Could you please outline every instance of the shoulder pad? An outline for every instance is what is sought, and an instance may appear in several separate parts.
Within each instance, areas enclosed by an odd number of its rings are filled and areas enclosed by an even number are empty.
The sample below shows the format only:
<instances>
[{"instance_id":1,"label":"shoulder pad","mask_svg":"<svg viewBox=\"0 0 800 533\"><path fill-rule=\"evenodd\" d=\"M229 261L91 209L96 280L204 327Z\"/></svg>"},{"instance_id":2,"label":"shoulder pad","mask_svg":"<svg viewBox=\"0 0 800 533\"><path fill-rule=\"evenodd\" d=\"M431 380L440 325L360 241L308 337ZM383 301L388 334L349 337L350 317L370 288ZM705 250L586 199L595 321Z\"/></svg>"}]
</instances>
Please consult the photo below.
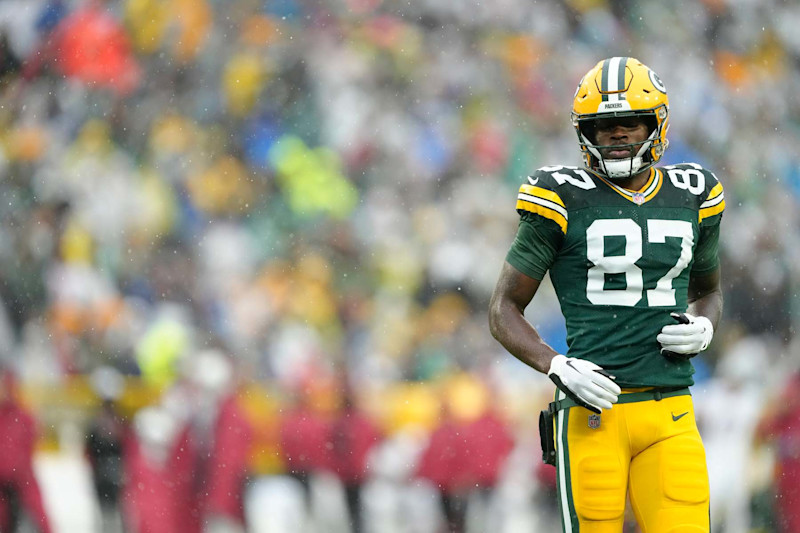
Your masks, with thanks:
<instances>
[{"instance_id":1,"label":"shoulder pad","mask_svg":"<svg viewBox=\"0 0 800 533\"><path fill-rule=\"evenodd\" d=\"M562 232L566 233L568 218L567 204L576 187L579 190L587 190L597 187L588 172L577 167L551 166L538 169L520 186L516 208L522 217L527 217L532 214L551 220L559 226Z\"/></svg>"},{"instance_id":2,"label":"shoulder pad","mask_svg":"<svg viewBox=\"0 0 800 533\"><path fill-rule=\"evenodd\" d=\"M538 169L528 178L528 182L532 184L538 185L537 180L545 185L539 185L554 190L560 189L559 193L568 195L576 190L581 191L590 190L596 188L596 184L591 176L591 174L584 169L573 166L546 166Z\"/></svg>"},{"instance_id":3,"label":"shoulder pad","mask_svg":"<svg viewBox=\"0 0 800 533\"><path fill-rule=\"evenodd\" d=\"M695 163L682 163L663 167L668 182L676 188L685 190L695 197L699 212L699 221L721 214L724 210L725 206L723 186L714 173Z\"/></svg>"}]
</instances>

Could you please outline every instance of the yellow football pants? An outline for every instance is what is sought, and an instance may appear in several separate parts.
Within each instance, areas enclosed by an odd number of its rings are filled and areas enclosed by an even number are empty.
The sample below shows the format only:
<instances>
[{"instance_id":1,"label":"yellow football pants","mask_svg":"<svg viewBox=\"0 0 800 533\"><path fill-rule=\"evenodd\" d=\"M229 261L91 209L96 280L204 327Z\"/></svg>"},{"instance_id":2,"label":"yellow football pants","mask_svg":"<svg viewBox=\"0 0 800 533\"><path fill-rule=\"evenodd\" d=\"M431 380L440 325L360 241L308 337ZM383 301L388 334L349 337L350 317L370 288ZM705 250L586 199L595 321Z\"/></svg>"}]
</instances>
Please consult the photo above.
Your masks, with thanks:
<instances>
[{"instance_id":1,"label":"yellow football pants","mask_svg":"<svg viewBox=\"0 0 800 533\"><path fill-rule=\"evenodd\" d=\"M710 531L708 475L704 448L696 424L691 395L683 395L654 400L616 404L598 416L579 406L557 411L555 422L559 502L564 532L599 533L618 533L622 531L627 495L643 533L697 533ZM556 399L561 401L566 395L557 390Z\"/></svg>"}]
</instances>

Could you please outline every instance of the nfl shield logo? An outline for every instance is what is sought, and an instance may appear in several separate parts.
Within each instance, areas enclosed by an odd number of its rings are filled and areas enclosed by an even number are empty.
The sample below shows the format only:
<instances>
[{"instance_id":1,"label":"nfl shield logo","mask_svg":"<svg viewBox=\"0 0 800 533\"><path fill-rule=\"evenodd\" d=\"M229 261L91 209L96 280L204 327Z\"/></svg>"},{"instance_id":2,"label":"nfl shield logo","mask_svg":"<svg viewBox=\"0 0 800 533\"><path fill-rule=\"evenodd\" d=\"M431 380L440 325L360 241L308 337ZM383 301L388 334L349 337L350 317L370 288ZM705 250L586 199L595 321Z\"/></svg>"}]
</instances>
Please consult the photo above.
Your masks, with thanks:
<instances>
[{"instance_id":1,"label":"nfl shield logo","mask_svg":"<svg viewBox=\"0 0 800 533\"><path fill-rule=\"evenodd\" d=\"M644 202L645 198L643 194L639 193L633 193L633 202L638 205L642 205Z\"/></svg>"},{"instance_id":2,"label":"nfl shield logo","mask_svg":"<svg viewBox=\"0 0 800 533\"><path fill-rule=\"evenodd\" d=\"M592 429L597 429L600 427L601 419L600 415L596 414L590 414L588 420L588 427Z\"/></svg>"}]
</instances>

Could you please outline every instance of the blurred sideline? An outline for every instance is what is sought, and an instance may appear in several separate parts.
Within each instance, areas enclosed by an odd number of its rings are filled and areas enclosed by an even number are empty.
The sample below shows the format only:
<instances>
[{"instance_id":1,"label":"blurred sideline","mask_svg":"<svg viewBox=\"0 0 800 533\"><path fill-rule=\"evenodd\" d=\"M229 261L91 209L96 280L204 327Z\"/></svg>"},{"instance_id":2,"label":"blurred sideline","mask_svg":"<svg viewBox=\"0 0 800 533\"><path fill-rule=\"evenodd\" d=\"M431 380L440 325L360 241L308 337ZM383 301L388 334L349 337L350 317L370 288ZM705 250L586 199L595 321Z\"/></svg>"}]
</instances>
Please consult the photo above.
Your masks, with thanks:
<instances>
[{"instance_id":1,"label":"blurred sideline","mask_svg":"<svg viewBox=\"0 0 800 533\"><path fill-rule=\"evenodd\" d=\"M594 0L468 2L355 0L312 2L283 0L3 0L0 11L0 358L19 376L23 399L38 422L37 467L56 533L83 533L93 500L84 498L87 465L80 450L89 421L108 430L108 456L94 462L136 521L156 527L172 520L194 533L201 513L211 529L234 531L244 521L234 488L249 471L254 492L292 516L308 514L313 501L334 518L355 496L337 484L363 485L380 505L367 509L366 522L393 531L428 531L442 526L443 498L458 521L465 490L464 461L458 465L458 413L482 395L475 386L445 409L450 384L466 375L485 384L516 442L494 490L510 521L491 529L553 531L547 524L530 525L553 510L552 478L538 466L535 420L553 385L506 354L487 332L486 305L519 217L513 209L517 186L534 167L581 162L568 114L578 76L601 57L633 55L658 71L669 89L672 121L664 164L695 161L715 171L725 186L727 206L721 240L726 315L711 347L696 363L697 418L708 449L714 527L727 533L800 529L800 347L795 333L800 323L800 68L800 6L781 0L636 1ZM360 407L386 436L356 447L374 462L365 481L364 467L308 453L302 446L315 438L317 452L352 444L330 429L347 387L358 392ZM566 350L558 301L546 281L527 317L554 348ZM123 376L119 406L125 425L91 391L91 375L108 366ZM228 402L225 373L190 371L213 348L231 357L235 401ZM135 483L121 483L117 445L127 437ZM408 519L411 502L428 510L418 525ZM446 472L416 467L428 453ZM436 438L453 444L440 450L425 449ZM166 506L173 487L184 501ZM306 395L311 409L297 408Z\"/></svg>"}]
</instances>

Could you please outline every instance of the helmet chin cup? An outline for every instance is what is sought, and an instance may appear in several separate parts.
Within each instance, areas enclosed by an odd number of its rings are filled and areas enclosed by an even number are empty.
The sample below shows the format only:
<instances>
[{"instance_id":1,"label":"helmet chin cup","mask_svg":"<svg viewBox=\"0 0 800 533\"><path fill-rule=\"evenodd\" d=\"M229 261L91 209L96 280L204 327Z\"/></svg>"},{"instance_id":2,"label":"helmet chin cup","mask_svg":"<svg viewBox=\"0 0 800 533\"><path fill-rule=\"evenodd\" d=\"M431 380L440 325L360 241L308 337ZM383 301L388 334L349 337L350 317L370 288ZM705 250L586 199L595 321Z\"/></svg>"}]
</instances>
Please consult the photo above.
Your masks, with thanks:
<instances>
[{"instance_id":1,"label":"helmet chin cup","mask_svg":"<svg viewBox=\"0 0 800 533\"><path fill-rule=\"evenodd\" d=\"M607 159L602 156L600 148L610 148L606 146L599 147L593 144L584 136L581 137L585 147L594 158L595 162L592 166L592 170L603 176L613 180L627 179L651 167L653 163L649 161L646 164L644 156L653 145L652 134L650 138L642 143L634 155L623 159ZM636 146L636 144L626 145L631 147Z\"/></svg>"},{"instance_id":2,"label":"helmet chin cup","mask_svg":"<svg viewBox=\"0 0 800 533\"><path fill-rule=\"evenodd\" d=\"M636 155L635 157L616 160L611 160L601 159L601 165L607 177L611 179L625 179L637 174L642 167L642 157Z\"/></svg>"}]
</instances>

